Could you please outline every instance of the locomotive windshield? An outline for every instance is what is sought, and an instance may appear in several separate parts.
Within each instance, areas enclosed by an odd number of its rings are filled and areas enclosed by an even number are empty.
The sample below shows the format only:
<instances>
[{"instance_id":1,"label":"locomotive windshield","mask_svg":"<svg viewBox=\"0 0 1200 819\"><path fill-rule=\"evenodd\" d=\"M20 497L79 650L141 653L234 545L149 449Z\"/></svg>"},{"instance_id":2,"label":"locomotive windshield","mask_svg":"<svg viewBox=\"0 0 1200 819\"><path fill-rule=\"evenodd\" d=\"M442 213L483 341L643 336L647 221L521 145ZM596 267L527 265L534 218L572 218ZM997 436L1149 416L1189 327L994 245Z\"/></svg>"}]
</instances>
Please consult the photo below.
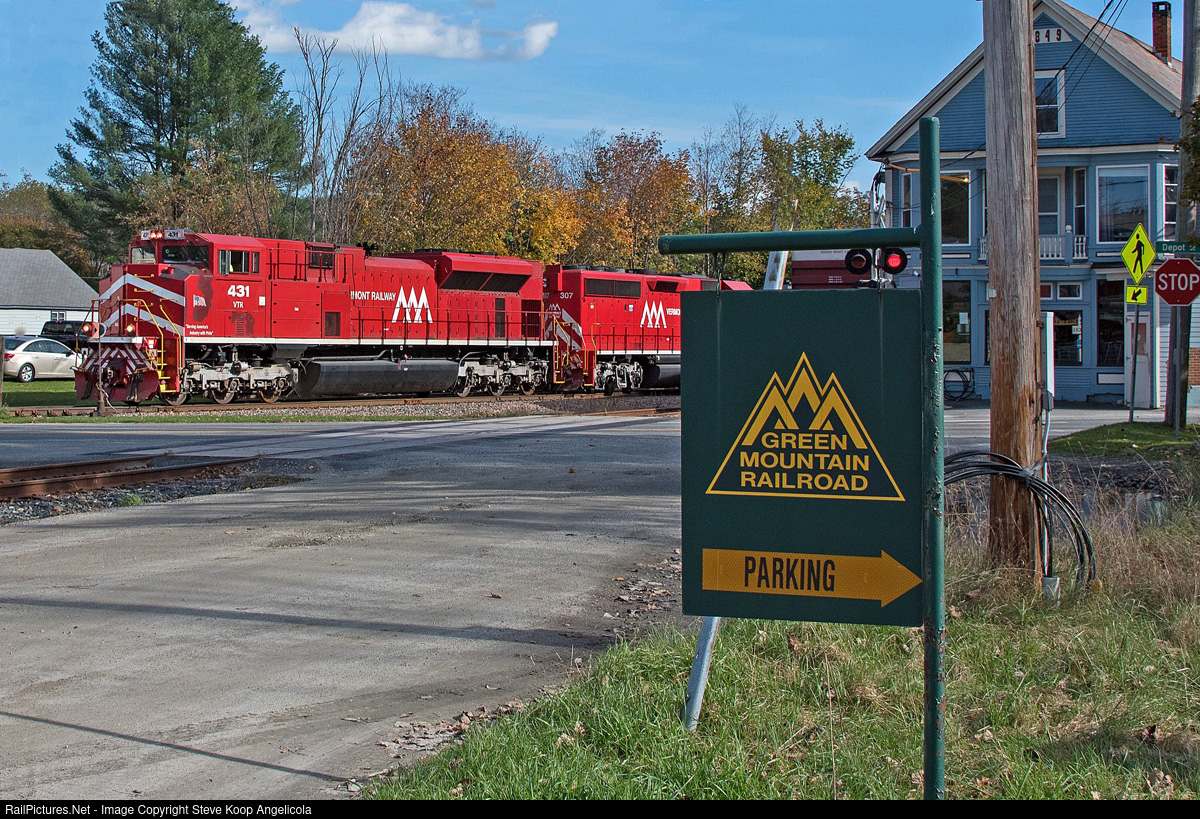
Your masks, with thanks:
<instances>
[{"instance_id":1,"label":"locomotive windshield","mask_svg":"<svg viewBox=\"0 0 1200 819\"><path fill-rule=\"evenodd\" d=\"M210 264L210 258L209 247L205 245L163 245L161 253L161 263L180 263L196 265L207 268Z\"/></svg>"}]
</instances>

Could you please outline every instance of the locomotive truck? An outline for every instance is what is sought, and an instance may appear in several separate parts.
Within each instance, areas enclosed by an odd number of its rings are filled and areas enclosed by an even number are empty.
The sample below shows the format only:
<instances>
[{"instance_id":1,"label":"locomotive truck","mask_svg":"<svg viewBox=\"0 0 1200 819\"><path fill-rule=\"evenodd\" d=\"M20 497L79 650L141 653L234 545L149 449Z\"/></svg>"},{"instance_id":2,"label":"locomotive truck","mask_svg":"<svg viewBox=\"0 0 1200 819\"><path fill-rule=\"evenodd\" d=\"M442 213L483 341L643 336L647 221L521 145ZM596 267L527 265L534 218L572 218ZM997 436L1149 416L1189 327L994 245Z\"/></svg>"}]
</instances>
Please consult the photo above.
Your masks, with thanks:
<instances>
[{"instance_id":1,"label":"locomotive truck","mask_svg":"<svg viewBox=\"0 0 1200 819\"><path fill-rule=\"evenodd\" d=\"M102 389L109 401L135 404L157 397L174 406L200 395L222 404L251 395L269 403L293 392L302 397L487 392L558 390L630 390L678 386L680 367L679 294L693 289L749 289L741 282L605 268L566 267L494 254L441 249L375 256L364 247L198 233L183 229L145 230L132 241L126 261L114 265L101 283L83 366L76 373L76 393L86 399Z\"/></svg>"}]
</instances>

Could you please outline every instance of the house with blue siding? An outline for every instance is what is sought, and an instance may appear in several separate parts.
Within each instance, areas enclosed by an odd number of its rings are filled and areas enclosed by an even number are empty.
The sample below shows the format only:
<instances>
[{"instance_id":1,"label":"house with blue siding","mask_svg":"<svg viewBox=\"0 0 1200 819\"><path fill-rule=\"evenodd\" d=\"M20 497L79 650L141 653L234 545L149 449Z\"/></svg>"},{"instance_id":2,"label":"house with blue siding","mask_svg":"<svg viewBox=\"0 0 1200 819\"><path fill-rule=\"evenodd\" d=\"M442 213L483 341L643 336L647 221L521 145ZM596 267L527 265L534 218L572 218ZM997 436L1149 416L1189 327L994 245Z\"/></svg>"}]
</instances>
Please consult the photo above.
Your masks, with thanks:
<instances>
[{"instance_id":1,"label":"house with blue siding","mask_svg":"<svg viewBox=\"0 0 1200 819\"><path fill-rule=\"evenodd\" d=\"M1057 0L1038 0L1033 4L1037 151L1037 216L1042 310L1053 314L1052 338L1056 393L1058 400L1125 403L1135 394L1138 407L1158 407L1165 401L1169 307L1158 302L1151 286L1148 305L1139 310L1125 303L1125 284L1132 283L1119 254L1139 223L1153 240L1176 239L1182 63L1170 56L1170 3L1153 2L1154 44L1148 45ZM945 367L971 373L979 395L990 395L989 302L995 295L988 287L984 57L982 43L869 150L866 156L881 163L886 193L879 221L889 226L915 226L920 218L917 129L920 117L937 116L941 122ZM916 258L897 286L915 286ZM1137 384L1133 383L1135 334L1138 339ZM1193 339L1200 339L1200 324L1193 327Z\"/></svg>"}]
</instances>

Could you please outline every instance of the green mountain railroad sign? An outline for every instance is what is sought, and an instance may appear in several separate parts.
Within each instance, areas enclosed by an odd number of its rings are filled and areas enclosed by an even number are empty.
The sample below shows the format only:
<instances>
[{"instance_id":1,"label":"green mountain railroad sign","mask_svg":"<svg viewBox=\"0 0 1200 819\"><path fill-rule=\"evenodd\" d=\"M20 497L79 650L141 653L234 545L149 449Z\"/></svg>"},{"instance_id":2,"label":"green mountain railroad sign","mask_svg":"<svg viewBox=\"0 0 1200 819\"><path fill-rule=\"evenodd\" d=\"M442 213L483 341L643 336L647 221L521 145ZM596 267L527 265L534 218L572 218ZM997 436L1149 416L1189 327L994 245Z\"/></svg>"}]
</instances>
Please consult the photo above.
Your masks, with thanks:
<instances>
[{"instance_id":1,"label":"green mountain railroad sign","mask_svg":"<svg viewBox=\"0 0 1200 819\"><path fill-rule=\"evenodd\" d=\"M683 523L684 609L687 614L903 625L921 624L921 302L917 290L861 290L853 291L715 292L686 294L682 311L684 356L688 362L683 379Z\"/></svg>"},{"instance_id":2,"label":"green mountain railroad sign","mask_svg":"<svg viewBox=\"0 0 1200 819\"><path fill-rule=\"evenodd\" d=\"M1121 256L1135 283L1139 284L1156 256L1154 245L1149 239L1142 224L1140 222L1135 229L1121 252Z\"/></svg>"}]
</instances>

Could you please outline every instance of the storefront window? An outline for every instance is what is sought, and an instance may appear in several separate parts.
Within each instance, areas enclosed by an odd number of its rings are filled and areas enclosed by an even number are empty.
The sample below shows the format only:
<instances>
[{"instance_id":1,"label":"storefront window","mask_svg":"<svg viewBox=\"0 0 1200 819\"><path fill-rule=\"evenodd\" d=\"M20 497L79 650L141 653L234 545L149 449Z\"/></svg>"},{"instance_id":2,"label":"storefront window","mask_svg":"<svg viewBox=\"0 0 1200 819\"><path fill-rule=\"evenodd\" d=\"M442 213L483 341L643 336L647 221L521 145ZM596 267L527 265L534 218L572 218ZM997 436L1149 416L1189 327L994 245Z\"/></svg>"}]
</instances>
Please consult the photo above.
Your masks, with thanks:
<instances>
[{"instance_id":1,"label":"storefront window","mask_svg":"<svg viewBox=\"0 0 1200 819\"><path fill-rule=\"evenodd\" d=\"M966 281L943 282L943 360L947 363L969 364L971 360L970 329L970 301L971 283Z\"/></svg>"},{"instance_id":2,"label":"storefront window","mask_svg":"<svg viewBox=\"0 0 1200 819\"><path fill-rule=\"evenodd\" d=\"M1054 313L1054 358L1056 366L1082 366L1082 311L1060 311Z\"/></svg>"},{"instance_id":3,"label":"storefront window","mask_svg":"<svg viewBox=\"0 0 1200 819\"><path fill-rule=\"evenodd\" d=\"M1124 363L1123 343L1124 339L1124 282L1120 280L1098 280L1096 308L1097 322L1097 367L1121 367Z\"/></svg>"}]
</instances>

